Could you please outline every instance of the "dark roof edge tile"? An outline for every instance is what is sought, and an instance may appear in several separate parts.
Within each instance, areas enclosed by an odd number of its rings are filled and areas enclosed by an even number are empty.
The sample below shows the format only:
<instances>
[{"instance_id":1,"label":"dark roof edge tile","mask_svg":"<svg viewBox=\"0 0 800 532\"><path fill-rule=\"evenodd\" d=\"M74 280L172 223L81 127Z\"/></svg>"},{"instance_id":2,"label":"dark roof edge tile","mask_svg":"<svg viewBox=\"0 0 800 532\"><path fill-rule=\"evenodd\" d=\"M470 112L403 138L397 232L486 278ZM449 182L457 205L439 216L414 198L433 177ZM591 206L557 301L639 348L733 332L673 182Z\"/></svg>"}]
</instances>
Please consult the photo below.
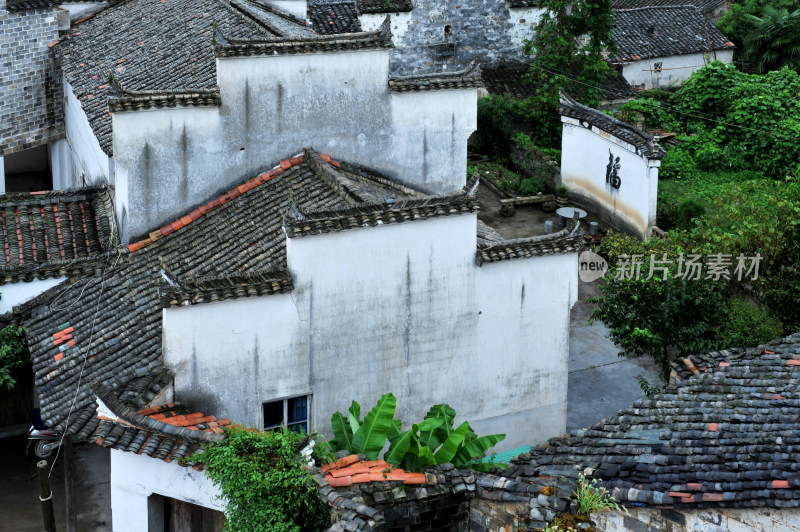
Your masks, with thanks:
<instances>
[{"instance_id":1,"label":"dark roof edge tile","mask_svg":"<svg viewBox=\"0 0 800 532\"><path fill-rule=\"evenodd\" d=\"M568 223L567 227L555 233L530 237L504 240L500 242L483 243L477 245L477 261L479 265L489 262L496 262L518 258L526 258L539 255L551 255L557 253L578 252L583 242L583 233L580 229L580 224L577 219Z\"/></svg>"},{"instance_id":2,"label":"dark roof edge tile","mask_svg":"<svg viewBox=\"0 0 800 532\"><path fill-rule=\"evenodd\" d=\"M433 90L439 90L473 88L483 87L480 63L475 57L467 67L461 70L447 73L433 73L429 74L389 78L389 87L392 92L415 92Z\"/></svg>"},{"instance_id":3,"label":"dark roof edge tile","mask_svg":"<svg viewBox=\"0 0 800 532\"><path fill-rule=\"evenodd\" d=\"M267 55L296 54L323 52L332 52L356 50L383 49L393 47L391 30L388 15L382 25L376 31L347 34L340 34L306 37L289 37L258 41L246 41L226 38L217 30L214 34L214 47L217 57L233 57Z\"/></svg>"},{"instance_id":4,"label":"dark roof edge tile","mask_svg":"<svg viewBox=\"0 0 800 532\"><path fill-rule=\"evenodd\" d=\"M294 289L293 281L288 271L283 269L256 270L230 275L208 276L192 279L178 280L178 285L162 287L160 291L162 308L170 308L249 297L288 293Z\"/></svg>"},{"instance_id":5,"label":"dark roof edge tile","mask_svg":"<svg viewBox=\"0 0 800 532\"><path fill-rule=\"evenodd\" d=\"M164 91L128 91L124 89L112 79L112 83L118 88L118 95L110 96L108 100L109 110L112 112L131 111L154 108L173 108L177 106L219 106L221 101L220 92L218 87L207 89L187 89Z\"/></svg>"},{"instance_id":6,"label":"dark roof edge tile","mask_svg":"<svg viewBox=\"0 0 800 532\"><path fill-rule=\"evenodd\" d=\"M360 14L375 14L392 13L409 12L413 10L413 4L411 0L357 0L356 5Z\"/></svg>"},{"instance_id":7,"label":"dark roof edge tile","mask_svg":"<svg viewBox=\"0 0 800 532\"><path fill-rule=\"evenodd\" d=\"M167 435L174 436L197 443L216 443L223 439L225 435L201 431L197 431L169 424L138 413L135 409L119 400L116 396L112 387L96 383L92 387L94 394L117 416L134 426L151 430Z\"/></svg>"},{"instance_id":8,"label":"dark roof edge tile","mask_svg":"<svg viewBox=\"0 0 800 532\"><path fill-rule=\"evenodd\" d=\"M562 90L560 94L560 100L559 111L561 115L584 121L636 147L647 159L662 159L666 153L662 147L647 133L626 123L616 119L598 110L580 104Z\"/></svg>"}]
</instances>

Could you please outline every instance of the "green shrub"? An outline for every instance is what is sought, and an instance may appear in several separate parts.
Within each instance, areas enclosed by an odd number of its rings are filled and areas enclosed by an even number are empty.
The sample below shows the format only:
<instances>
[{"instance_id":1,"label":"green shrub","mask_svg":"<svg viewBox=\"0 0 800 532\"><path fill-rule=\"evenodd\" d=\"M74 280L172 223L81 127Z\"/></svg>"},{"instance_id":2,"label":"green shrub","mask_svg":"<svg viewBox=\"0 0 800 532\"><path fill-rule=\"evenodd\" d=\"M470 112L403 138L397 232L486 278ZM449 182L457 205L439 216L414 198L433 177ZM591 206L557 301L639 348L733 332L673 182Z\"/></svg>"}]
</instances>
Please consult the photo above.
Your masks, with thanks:
<instances>
[{"instance_id":1,"label":"green shrub","mask_svg":"<svg viewBox=\"0 0 800 532\"><path fill-rule=\"evenodd\" d=\"M680 146L668 150L662 161L659 171L659 178L666 179L680 179L685 180L690 179L697 175L697 167L695 162L689 151Z\"/></svg>"},{"instance_id":2,"label":"green shrub","mask_svg":"<svg viewBox=\"0 0 800 532\"><path fill-rule=\"evenodd\" d=\"M330 513L309 473L298 448L306 436L284 428L268 432L244 429L239 425L226 431L224 441L207 447L200 453L195 454L192 459L204 464L207 476L218 486L227 503L225 530L231 532L300 532L324 530L330 526ZM315 448L315 456L320 456L321 451Z\"/></svg>"},{"instance_id":3,"label":"green shrub","mask_svg":"<svg viewBox=\"0 0 800 532\"><path fill-rule=\"evenodd\" d=\"M677 217L676 222L677 228L685 230L691 229L694 225L694 219L700 218L705 215L706 210L703 202L694 198L689 198L682 201L679 205L677 211Z\"/></svg>"},{"instance_id":4,"label":"green shrub","mask_svg":"<svg viewBox=\"0 0 800 532\"><path fill-rule=\"evenodd\" d=\"M749 300L735 298L727 301L726 308L726 316L728 327L723 334L723 343L728 346L747 347L760 345L783 336L783 324L765 309L759 307Z\"/></svg>"},{"instance_id":5,"label":"green shrub","mask_svg":"<svg viewBox=\"0 0 800 532\"><path fill-rule=\"evenodd\" d=\"M541 179L534 177L528 178L522 180L520 184L519 191L521 196L533 196L542 193L546 190L544 182Z\"/></svg>"}]
</instances>

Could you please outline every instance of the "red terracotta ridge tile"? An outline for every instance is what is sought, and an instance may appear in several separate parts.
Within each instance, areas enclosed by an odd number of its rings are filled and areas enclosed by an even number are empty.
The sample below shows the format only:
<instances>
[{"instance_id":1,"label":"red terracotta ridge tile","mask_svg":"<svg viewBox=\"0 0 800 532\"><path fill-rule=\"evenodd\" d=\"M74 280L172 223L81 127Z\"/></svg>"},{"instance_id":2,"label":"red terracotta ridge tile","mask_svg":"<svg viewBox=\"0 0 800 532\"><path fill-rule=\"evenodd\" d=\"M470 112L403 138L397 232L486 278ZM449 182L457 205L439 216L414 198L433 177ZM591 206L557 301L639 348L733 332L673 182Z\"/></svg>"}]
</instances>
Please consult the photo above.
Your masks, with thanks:
<instances>
[{"instance_id":1,"label":"red terracotta ridge tile","mask_svg":"<svg viewBox=\"0 0 800 532\"><path fill-rule=\"evenodd\" d=\"M237 189L240 193L244 193L248 191L251 188L249 187L248 187L247 183L246 183L237 187Z\"/></svg>"},{"instance_id":2,"label":"red terracotta ridge tile","mask_svg":"<svg viewBox=\"0 0 800 532\"><path fill-rule=\"evenodd\" d=\"M143 247L140 243L133 243L128 245L128 250L129 252L133 252L137 251Z\"/></svg>"},{"instance_id":3,"label":"red terracotta ridge tile","mask_svg":"<svg viewBox=\"0 0 800 532\"><path fill-rule=\"evenodd\" d=\"M702 501L707 502L721 502L723 499L723 494L721 493L706 493L702 494Z\"/></svg>"},{"instance_id":4,"label":"red terracotta ridge tile","mask_svg":"<svg viewBox=\"0 0 800 532\"><path fill-rule=\"evenodd\" d=\"M786 480L773 480L770 486L774 489L787 489L791 486L789 486L789 482Z\"/></svg>"},{"instance_id":5,"label":"red terracotta ridge tile","mask_svg":"<svg viewBox=\"0 0 800 532\"><path fill-rule=\"evenodd\" d=\"M800 365L800 360L794 359L789 359L791 360L787 360L787 365L791 365L796 366Z\"/></svg>"},{"instance_id":6,"label":"red terracotta ridge tile","mask_svg":"<svg viewBox=\"0 0 800 532\"><path fill-rule=\"evenodd\" d=\"M61 339L54 340L53 345L56 346L57 346L65 342L65 340L60 338Z\"/></svg>"},{"instance_id":7,"label":"red terracotta ridge tile","mask_svg":"<svg viewBox=\"0 0 800 532\"><path fill-rule=\"evenodd\" d=\"M392 481L406 481L406 473L396 470L386 473L385 480Z\"/></svg>"},{"instance_id":8,"label":"red terracotta ridge tile","mask_svg":"<svg viewBox=\"0 0 800 532\"><path fill-rule=\"evenodd\" d=\"M426 476L422 473L406 473L405 476L404 484L426 484Z\"/></svg>"},{"instance_id":9,"label":"red terracotta ridge tile","mask_svg":"<svg viewBox=\"0 0 800 532\"><path fill-rule=\"evenodd\" d=\"M716 432L718 428L718 423L710 423L708 427L708 430L712 432Z\"/></svg>"},{"instance_id":10,"label":"red terracotta ridge tile","mask_svg":"<svg viewBox=\"0 0 800 532\"><path fill-rule=\"evenodd\" d=\"M54 358L55 361L59 361L64 358L64 354L63 353L59 353L55 355Z\"/></svg>"},{"instance_id":11,"label":"red terracotta ridge tile","mask_svg":"<svg viewBox=\"0 0 800 532\"><path fill-rule=\"evenodd\" d=\"M150 233L149 234L149 238L154 242L158 240L163 237L163 233L159 230L157 230Z\"/></svg>"},{"instance_id":12,"label":"red terracotta ridge tile","mask_svg":"<svg viewBox=\"0 0 800 532\"><path fill-rule=\"evenodd\" d=\"M331 159L330 164L338 168L342 167L341 166L341 163L337 161Z\"/></svg>"},{"instance_id":13,"label":"red terracotta ridge tile","mask_svg":"<svg viewBox=\"0 0 800 532\"><path fill-rule=\"evenodd\" d=\"M292 165L292 163L288 159L280 162L280 165L281 169L285 170L291 167Z\"/></svg>"},{"instance_id":14,"label":"red terracotta ridge tile","mask_svg":"<svg viewBox=\"0 0 800 532\"><path fill-rule=\"evenodd\" d=\"M369 482L371 481L369 473L364 473L360 474L356 474L351 477L353 483L360 483Z\"/></svg>"},{"instance_id":15,"label":"red terracotta ridge tile","mask_svg":"<svg viewBox=\"0 0 800 532\"><path fill-rule=\"evenodd\" d=\"M59 41L61 40L57 40L53 42L49 44L48 43L48 48L52 48L61 42Z\"/></svg>"},{"instance_id":16,"label":"red terracotta ridge tile","mask_svg":"<svg viewBox=\"0 0 800 532\"><path fill-rule=\"evenodd\" d=\"M161 233L165 236L173 232L174 232L174 230L171 224L170 224L160 228Z\"/></svg>"},{"instance_id":17,"label":"red terracotta ridge tile","mask_svg":"<svg viewBox=\"0 0 800 532\"><path fill-rule=\"evenodd\" d=\"M331 487L344 487L352 485L353 483L352 477L348 476L344 477L336 478L326 476L326 479Z\"/></svg>"},{"instance_id":18,"label":"red terracotta ridge tile","mask_svg":"<svg viewBox=\"0 0 800 532\"><path fill-rule=\"evenodd\" d=\"M292 157L288 160L292 167L293 166L303 163L303 156L301 155L297 155L299 156Z\"/></svg>"},{"instance_id":19,"label":"red terracotta ridge tile","mask_svg":"<svg viewBox=\"0 0 800 532\"><path fill-rule=\"evenodd\" d=\"M180 220L183 224L184 226L189 224L193 220L188 216L183 216L185 217L181 217Z\"/></svg>"},{"instance_id":20,"label":"red terracotta ridge tile","mask_svg":"<svg viewBox=\"0 0 800 532\"><path fill-rule=\"evenodd\" d=\"M775 354L775 352L765 349L764 348L763 354Z\"/></svg>"},{"instance_id":21,"label":"red terracotta ridge tile","mask_svg":"<svg viewBox=\"0 0 800 532\"><path fill-rule=\"evenodd\" d=\"M195 413L188 414L186 415L186 419L192 419L206 417L204 416L206 415L201 412L193 412Z\"/></svg>"},{"instance_id":22,"label":"red terracotta ridge tile","mask_svg":"<svg viewBox=\"0 0 800 532\"><path fill-rule=\"evenodd\" d=\"M730 366L730 362L720 362L719 365L721 367L726 367Z\"/></svg>"},{"instance_id":23,"label":"red terracotta ridge tile","mask_svg":"<svg viewBox=\"0 0 800 532\"><path fill-rule=\"evenodd\" d=\"M358 469L354 470L348 467L343 467L345 468L340 468L329 471L329 475L333 476L335 478L346 476L351 476L355 473L361 473L365 472ZM367 468L366 472L370 471Z\"/></svg>"},{"instance_id":24,"label":"red terracotta ridge tile","mask_svg":"<svg viewBox=\"0 0 800 532\"><path fill-rule=\"evenodd\" d=\"M330 162L331 159L329 154L319 154L319 155L324 161L329 162Z\"/></svg>"},{"instance_id":25,"label":"red terracotta ridge tile","mask_svg":"<svg viewBox=\"0 0 800 532\"><path fill-rule=\"evenodd\" d=\"M670 491L669 494L670 497L681 498L691 497L692 496L690 493L674 491Z\"/></svg>"},{"instance_id":26,"label":"red terracotta ridge tile","mask_svg":"<svg viewBox=\"0 0 800 532\"><path fill-rule=\"evenodd\" d=\"M159 405L157 406L143 409L138 411L139 414L143 415L148 416L152 414L156 414L167 408L166 405Z\"/></svg>"},{"instance_id":27,"label":"red terracotta ridge tile","mask_svg":"<svg viewBox=\"0 0 800 532\"><path fill-rule=\"evenodd\" d=\"M370 472L369 477L370 477L370 481L374 482L378 482L387 480L388 473L374 472Z\"/></svg>"},{"instance_id":28,"label":"red terracotta ridge tile","mask_svg":"<svg viewBox=\"0 0 800 532\"><path fill-rule=\"evenodd\" d=\"M702 489L702 484L700 483L688 483L685 488L689 491L701 491Z\"/></svg>"},{"instance_id":29,"label":"red terracotta ridge tile","mask_svg":"<svg viewBox=\"0 0 800 532\"><path fill-rule=\"evenodd\" d=\"M764 394L764 398L770 400L781 400L786 399L783 395L779 394Z\"/></svg>"}]
</instances>

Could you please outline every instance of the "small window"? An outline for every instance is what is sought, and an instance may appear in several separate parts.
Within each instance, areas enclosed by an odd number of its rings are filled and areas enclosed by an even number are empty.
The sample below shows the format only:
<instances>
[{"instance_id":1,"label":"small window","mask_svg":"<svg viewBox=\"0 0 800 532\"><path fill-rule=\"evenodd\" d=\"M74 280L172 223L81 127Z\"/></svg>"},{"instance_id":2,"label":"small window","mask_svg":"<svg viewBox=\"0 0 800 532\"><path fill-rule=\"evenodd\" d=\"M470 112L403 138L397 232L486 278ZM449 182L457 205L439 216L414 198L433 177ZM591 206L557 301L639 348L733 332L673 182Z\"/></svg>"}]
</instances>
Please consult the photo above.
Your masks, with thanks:
<instances>
[{"instance_id":1,"label":"small window","mask_svg":"<svg viewBox=\"0 0 800 532\"><path fill-rule=\"evenodd\" d=\"M268 402L263 404L264 424L264 429L268 430L283 426L287 427L297 432L304 432L308 433L309 429L310 396L298 396L300 397L289 398L281 400Z\"/></svg>"},{"instance_id":2,"label":"small window","mask_svg":"<svg viewBox=\"0 0 800 532\"><path fill-rule=\"evenodd\" d=\"M449 37L451 34L451 27L450 25L446 25L444 28L444 31L445 37Z\"/></svg>"},{"instance_id":3,"label":"small window","mask_svg":"<svg viewBox=\"0 0 800 532\"><path fill-rule=\"evenodd\" d=\"M657 72L661 72L662 70L663 63L661 62L655 62L654 65L654 71Z\"/></svg>"}]
</instances>

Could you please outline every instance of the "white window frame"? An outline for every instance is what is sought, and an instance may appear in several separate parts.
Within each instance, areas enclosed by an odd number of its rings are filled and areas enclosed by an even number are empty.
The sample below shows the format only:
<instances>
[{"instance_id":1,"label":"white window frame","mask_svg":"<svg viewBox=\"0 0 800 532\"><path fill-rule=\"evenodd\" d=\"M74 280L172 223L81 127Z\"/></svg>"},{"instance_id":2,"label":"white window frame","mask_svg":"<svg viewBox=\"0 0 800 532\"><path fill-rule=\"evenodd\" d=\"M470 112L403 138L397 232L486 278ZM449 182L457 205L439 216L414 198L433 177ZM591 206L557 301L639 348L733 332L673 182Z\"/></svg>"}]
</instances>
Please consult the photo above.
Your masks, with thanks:
<instances>
[{"instance_id":1,"label":"white window frame","mask_svg":"<svg viewBox=\"0 0 800 532\"><path fill-rule=\"evenodd\" d=\"M306 432L311 433L313 395L310 393L297 395L282 397L262 402L262 423L261 423L263 430L271 430L281 426L288 429L291 426L305 424L307 428ZM289 424L288 421L288 401L294 399L302 398L305 397L307 401L307 413L305 421L296 421ZM273 403L282 401L283 411L282 421L280 425L272 425L268 427L266 425L266 421L264 418L264 406L269 403Z\"/></svg>"}]
</instances>

